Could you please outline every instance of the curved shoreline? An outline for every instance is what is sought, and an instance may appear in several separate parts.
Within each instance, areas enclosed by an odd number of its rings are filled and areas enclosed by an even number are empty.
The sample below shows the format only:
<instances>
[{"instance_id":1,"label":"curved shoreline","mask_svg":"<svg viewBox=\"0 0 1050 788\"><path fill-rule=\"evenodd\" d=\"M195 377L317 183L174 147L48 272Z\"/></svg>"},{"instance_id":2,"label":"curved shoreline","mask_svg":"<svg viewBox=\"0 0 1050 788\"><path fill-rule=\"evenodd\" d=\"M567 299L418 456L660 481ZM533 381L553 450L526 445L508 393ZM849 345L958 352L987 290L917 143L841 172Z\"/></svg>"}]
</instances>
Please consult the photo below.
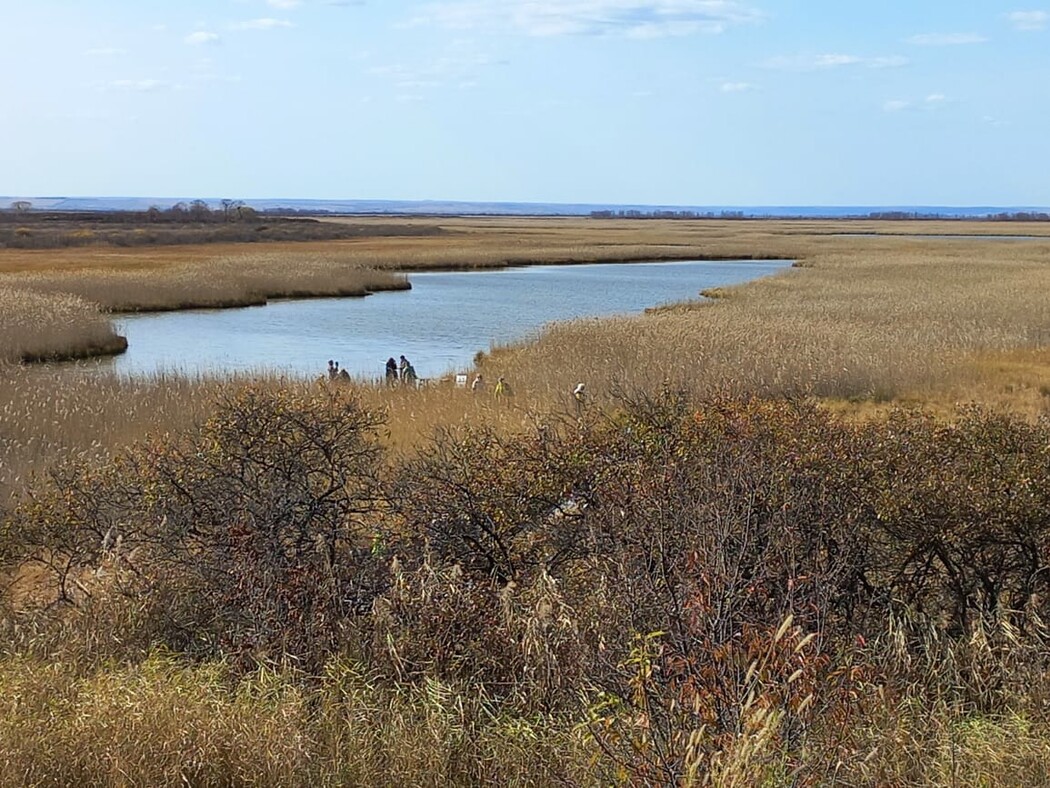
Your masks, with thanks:
<instances>
[{"instance_id":1,"label":"curved shoreline","mask_svg":"<svg viewBox=\"0 0 1050 788\"><path fill-rule=\"evenodd\" d=\"M406 279L403 283L375 284L363 289L357 288L314 290L289 290L249 296L241 299L227 299L216 301L190 301L169 305L136 307L108 310L107 315L130 315L199 310L231 309L264 306L273 301L282 300L303 300L327 298L363 298L376 293L385 292L397 292L411 290L411 283Z\"/></svg>"},{"instance_id":2,"label":"curved shoreline","mask_svg":"<svg viewBox=\"0 0 1050 788\"><path fill-rule=\"evenodd\" d=\"M625 265L668 262L792 262L794 258L768 254L745 254L732 256L689 253L655 254L650 256L613 259L606 259L596 256L536 260L532 259L506 259L484 264L438 266L407 264L390 269L391 273L406 273L488 272L516 268L569 265L621 264ZM107 316L157 314L183 311L233 309L265 306L273 301L322 299L327 298L363 298L378 292L397 292L411 290L412 284L407 278L402 282L379 284L363 289L328 289L313 291L289 289L246 298L217 301L190 301L168 306L154 306L106 311ZM85 347L73 350L23 355L19 362L27 364L64 362L116 356L126 352L128 345L126 338L118 335L113 342Z\"/></svg>"},{"instance_id":3,"label":"curved shoreline","mask_svg":"<svg viewBox=\"0 0 1050 788\"><path fill-rule=\"evenodd\" d=\"M52 363L73 361L116 356L126 352L129 347L127 337L115 334L112 340L99 344L94 344L64 352L23 354L19 359L19 363L24 364Z\"/></svg>"},{"instance_id":4,"label":"curved shoreline","mask_svg":"<svg viewBox=\"0 0 1050 788\"><path fill-rule=\"evenodd\" d=\"M566 265L635 264L670 262L798 262L796 257L773 254L735 254L731 256L721 254L683 253L677 254L656 254L649 256L605 258L599 256L554 258L539 260L527 258L498 260L490 263L478 263L458 265L433 265L409 262L386 270L394 274L428 273L481 272L519 268ZM407 278L402 282L370 285L366 288L303 290L279 290L245 298L216 301L187 301L172 305L132 307L108 310L106 314L125 315L159 313L182 311L243 308L264 305L277 300L298 300L363 297L382 292L395 292L411 290L411 283Z\"/></svg>"}]
</instances>

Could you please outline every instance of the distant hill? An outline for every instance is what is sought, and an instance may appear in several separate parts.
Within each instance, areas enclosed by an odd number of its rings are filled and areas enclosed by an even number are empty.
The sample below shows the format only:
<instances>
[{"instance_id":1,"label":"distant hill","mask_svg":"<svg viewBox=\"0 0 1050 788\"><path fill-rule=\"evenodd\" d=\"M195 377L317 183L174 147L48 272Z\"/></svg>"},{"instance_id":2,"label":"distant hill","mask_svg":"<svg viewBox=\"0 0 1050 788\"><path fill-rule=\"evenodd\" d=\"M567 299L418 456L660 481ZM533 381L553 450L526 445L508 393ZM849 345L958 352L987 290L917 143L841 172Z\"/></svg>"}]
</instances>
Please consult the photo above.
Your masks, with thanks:
<instances>
[{"instance_id":1,"label":"distant hill","mask_svg":"<svg viewBox=\"0 0 1050 788\"><path fill-rule=\"evenodd\" d=\"M1005 214L1048 212L1047 207L1009 206L697 206L503 202L363 200L251 199L243 202L259 211L315 214L422 215L456 216L462 215L530 216L657 215L661 213L740 218L842 218L880 215L889 218L918 217L979 218ZM90 197L0 197L0 209L9 207L17 201L28 201L34 210L63 211L143 211L154 205L164 210L179 202L189 203L194 198ZM211 198L203 200L213 209L220 207L221 199Z\"/></svg>"}]
</instances>

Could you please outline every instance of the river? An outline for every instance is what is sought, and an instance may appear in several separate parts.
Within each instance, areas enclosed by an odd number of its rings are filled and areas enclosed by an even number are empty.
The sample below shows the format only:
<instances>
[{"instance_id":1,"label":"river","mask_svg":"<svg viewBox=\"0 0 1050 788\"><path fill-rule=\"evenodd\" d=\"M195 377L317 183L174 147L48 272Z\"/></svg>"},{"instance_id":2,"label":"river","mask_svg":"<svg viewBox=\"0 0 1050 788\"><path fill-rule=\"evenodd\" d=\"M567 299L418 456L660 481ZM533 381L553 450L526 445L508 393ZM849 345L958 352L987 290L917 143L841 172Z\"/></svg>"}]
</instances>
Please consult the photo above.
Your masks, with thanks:
<instances>
[{"instance_id":1,"label":"river","mask_svg":"<svg viewBox=\"0 0 1050 788\"><path fill-rule=\"evenodd\" d=\"M699 297L701 289L734 285L772 274L790 265L788 261L689 261L684 262L534 266L481 271L411 273L412 290L379 293L363 298L333 298L274 301L265 306L216 310L198 310L117 316L118 330L129 339L127 353L98 362L99 366L131 377L163 372L206 374L255 371L308 377L324 374L328 359L334 359L355 378L380 378L386 358L407 355L421 377L434 377L470 367L476 353L496 345L527 339L549 322L643 312L647 307Z\"/></svg>"}]
</instances>

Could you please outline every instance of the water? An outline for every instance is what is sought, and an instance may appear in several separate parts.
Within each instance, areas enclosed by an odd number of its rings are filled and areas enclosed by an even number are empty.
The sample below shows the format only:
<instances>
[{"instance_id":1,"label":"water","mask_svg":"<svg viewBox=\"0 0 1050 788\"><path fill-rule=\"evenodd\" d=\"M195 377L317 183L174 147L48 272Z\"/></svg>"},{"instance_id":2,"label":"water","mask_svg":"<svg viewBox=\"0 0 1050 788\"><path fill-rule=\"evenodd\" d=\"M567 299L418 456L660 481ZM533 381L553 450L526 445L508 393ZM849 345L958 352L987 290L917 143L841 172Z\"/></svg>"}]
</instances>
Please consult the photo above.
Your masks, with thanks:
<instances>
[{"instance_id":1,"label":"water","mask_svg":"<svg viewBox=\"0 0 1050 788\"><path fill-rule=\"evenodd\" d=\"M696 298L701 289L737 284L771 274L791 264L782 261L690 262L540 266L476 272L411 273L412 290L375 294L367 297L276 301L261 307L215 310L199 310L123 316L114 321L130 343L127 353L99 362L100 366L130 377L168 371L205 374L228 371L266 371L301 376L317 376L325 372L328 359L334 359L354 377L376 378L382 375L385 359L405 354L421 377L433 377L470 367L477 351L531 336L548 323L582 317L637 313L659 304Z\"/></svg>"}]
</instances>

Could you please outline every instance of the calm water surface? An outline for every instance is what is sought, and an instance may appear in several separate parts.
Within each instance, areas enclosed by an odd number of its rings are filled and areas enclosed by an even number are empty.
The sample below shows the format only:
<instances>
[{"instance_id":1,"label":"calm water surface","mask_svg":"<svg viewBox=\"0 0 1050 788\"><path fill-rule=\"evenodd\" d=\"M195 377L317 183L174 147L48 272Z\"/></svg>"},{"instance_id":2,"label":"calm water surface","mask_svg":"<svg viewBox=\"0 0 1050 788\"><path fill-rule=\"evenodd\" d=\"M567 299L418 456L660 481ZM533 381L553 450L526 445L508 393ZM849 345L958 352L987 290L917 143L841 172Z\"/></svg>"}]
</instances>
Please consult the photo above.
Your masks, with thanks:
<instances>
[{"instance_id":1,"label":"calm water surface","mask_svg":"<svg viewBox=\"0 0 1050 788\"><path fill-rule=\"evenodd\" d=\"M700 289L737 284L770 274L789 266L789 262L730 261L540 266L477 272L411 273L412 290L352 298L277 301L262 307L218 310L199 310L118 317L118 330L130 340L127 353L100 363L102 368L133 376L165 371L209 374L224 371L269 371L300 376L321 375L330 359L335 359L355 377L381 377L385 359L405 353L421 377L439 376L455 369L468 369L477 351L532 336L547 322L639 312L651 306L698 297Z\"/></svg>"}]
</instances>

